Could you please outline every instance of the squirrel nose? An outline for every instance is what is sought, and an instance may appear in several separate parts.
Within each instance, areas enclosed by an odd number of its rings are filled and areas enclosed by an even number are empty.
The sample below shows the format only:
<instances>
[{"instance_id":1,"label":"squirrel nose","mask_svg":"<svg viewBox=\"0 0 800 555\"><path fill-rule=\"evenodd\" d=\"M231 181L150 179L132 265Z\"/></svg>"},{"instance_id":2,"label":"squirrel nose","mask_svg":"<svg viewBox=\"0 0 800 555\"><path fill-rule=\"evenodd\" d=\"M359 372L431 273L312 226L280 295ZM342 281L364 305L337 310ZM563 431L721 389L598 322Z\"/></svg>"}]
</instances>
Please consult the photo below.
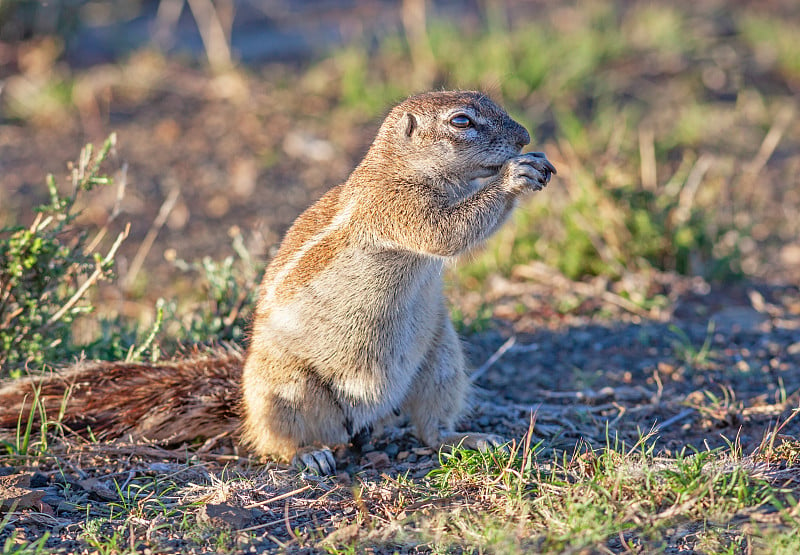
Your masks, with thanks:
<instances>
[{"instance_id":1,"label":"squirrel nose","mask_svg":"<svg viewBox=\"0 0 800 555\"><path fill-rule=\"evenodd\" d=\"M516 136L516 144L520 149L526 145L530 143L530 136L527 130L519 124Z\"/></svg>"}]
</instances>

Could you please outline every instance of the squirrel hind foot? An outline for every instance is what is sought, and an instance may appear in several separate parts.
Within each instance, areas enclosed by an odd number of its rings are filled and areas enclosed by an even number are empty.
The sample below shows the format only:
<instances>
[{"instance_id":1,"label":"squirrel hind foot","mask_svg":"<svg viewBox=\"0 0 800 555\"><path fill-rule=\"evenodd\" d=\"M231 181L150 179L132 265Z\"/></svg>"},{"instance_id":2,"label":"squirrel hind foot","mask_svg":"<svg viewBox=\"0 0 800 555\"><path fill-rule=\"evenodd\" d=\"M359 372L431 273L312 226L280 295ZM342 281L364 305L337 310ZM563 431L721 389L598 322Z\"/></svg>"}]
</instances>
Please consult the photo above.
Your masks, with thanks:
<instances>
[{"instance_id":1,"label":"squirrel hind foot","mask_svg":"<svg viewBox=\"0 0 800 555\"><path fill-rule=\"evenodd\" d=\"M482 452L486 452L498 449L508 450L509 441L500 435L474 432L456 433L458 432L449 432L441 435L439 442L438 449L448 451L450 451L455 448L463 448Z\"/></svg>"},{"instance_id":2,"label":"squirrel hind foot","mask_svg":"<svg viewBox=\"0 0 800 555\"><path fill-rule=\"evenodd\" d=\"M301 471L320 476L331 476L336 474L336 462L332 452L328 447L311 447L299 449L293 458L291 465Z\"/></svg>"}]
</instances>

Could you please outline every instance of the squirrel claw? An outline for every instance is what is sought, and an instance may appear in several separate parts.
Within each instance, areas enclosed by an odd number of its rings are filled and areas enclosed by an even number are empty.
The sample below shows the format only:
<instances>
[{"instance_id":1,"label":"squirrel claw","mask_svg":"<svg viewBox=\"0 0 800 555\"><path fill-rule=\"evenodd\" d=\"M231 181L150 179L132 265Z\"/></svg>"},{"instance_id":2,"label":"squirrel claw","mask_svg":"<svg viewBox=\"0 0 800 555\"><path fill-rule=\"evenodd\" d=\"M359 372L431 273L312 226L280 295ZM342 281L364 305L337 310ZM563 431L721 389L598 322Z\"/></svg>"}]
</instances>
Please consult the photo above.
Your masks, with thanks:
<instances>
[{"instance_id":1,"label":"squirrel claw","mask_svg":"<svg viewBox=\"0 0 800 555\"><path fill-rule=\"evenodd\" d=\"M541 152L532 152L528 154L533 156L538 159L541 159L541 162L544 166L544 170L549 174L557 174L557 171L555 167L546 157L545 153ZM548 174L548 182L550 176Z\"/></svg>"},{"instance_id":2,"label":"squirrel claw","mask_svg":"<svg viewBox=\"0 0 800 555\"><path fill-rule=\"evenodd\" d=\"M508 440L507 440L501 436L493 434L481 434L475 442L475 446L479 452L486 452L495 449L501 449L508 452Z\"/></svg>"},{"instance_id":3,"label":"squirrel claw","mask_svg":"<svg viewBox=\"0 0 800 555\"><path fill-rule=\"evenodd\" d=\"M544 188L548 184L551 179L552 175L557 173L555 166L547 159L544 153L540 152L530 152L510 159L507 163L509 166L506 174L512 188L520 190L528 189L538 191Z\"/></svg>"},{"instance_id":4,"label":"squirrel claw","mask_svg":"<svg viewBox=\"0 0 800 555\"><path fill-rule=\"evenodd\" d=\"M336 470L336 464L332 452L328 448L323 448L302 452L298 452L292 460L292 465L304 472L321 476L329 476L335 474Z\"/></svg>"},{"instance_id":5,"label":"squirrel claw","mask_svg":"<svg viewBox=\"0 0 800 555\"><path fill-rule=\"evenodd\" d=\"M464 448L481 452L486 452L498 449L508 452L509 450L508 445L509 441L504 437L494 434L472 432L468 432L463 434L453 433L443 439L442 446L449 449L455 446L459 446Z\"/></svg>"}]
</instances>

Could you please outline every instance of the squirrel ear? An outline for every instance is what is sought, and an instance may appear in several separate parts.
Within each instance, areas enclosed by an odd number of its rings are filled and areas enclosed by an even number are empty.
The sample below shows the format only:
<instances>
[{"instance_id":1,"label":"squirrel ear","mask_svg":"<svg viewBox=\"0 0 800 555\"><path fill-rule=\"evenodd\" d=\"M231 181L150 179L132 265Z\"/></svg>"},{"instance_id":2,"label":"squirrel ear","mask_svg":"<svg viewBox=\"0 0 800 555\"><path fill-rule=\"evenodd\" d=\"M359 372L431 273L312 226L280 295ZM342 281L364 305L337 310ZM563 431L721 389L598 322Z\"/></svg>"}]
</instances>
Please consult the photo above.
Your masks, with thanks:
<instances>
[{"instance_id":1,"label":"squirrel ear","mask_svg":"<svg viewBox=\"0 0 800 555\"><path fill-rule=\"evenodd\" d=\"M416 117L410 112L405 112L403 120L404 125L403 132L406 138L411 138L418 125Z\"/></svg>"}]
</instances>

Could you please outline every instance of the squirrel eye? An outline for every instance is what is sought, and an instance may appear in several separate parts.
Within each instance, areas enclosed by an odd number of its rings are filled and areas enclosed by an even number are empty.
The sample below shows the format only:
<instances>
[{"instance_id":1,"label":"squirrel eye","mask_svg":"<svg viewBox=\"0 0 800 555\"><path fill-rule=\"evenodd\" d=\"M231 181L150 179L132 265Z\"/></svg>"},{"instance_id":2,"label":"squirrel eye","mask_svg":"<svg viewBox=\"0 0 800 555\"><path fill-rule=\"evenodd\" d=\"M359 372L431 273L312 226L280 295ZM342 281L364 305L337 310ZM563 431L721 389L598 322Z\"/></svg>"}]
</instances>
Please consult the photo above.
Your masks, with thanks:
<instances>
[{"instance_id":1,"label":"squirrel eye","mask_svg":"<svg viewBox=\"0 0 800 555\"><path fill-rule=\"evenodd\" d=\"M472 121L467 115L459 114L452 117L449 122L454 127L463 129L472 126Z\"/></svg>"}]
</instances>

